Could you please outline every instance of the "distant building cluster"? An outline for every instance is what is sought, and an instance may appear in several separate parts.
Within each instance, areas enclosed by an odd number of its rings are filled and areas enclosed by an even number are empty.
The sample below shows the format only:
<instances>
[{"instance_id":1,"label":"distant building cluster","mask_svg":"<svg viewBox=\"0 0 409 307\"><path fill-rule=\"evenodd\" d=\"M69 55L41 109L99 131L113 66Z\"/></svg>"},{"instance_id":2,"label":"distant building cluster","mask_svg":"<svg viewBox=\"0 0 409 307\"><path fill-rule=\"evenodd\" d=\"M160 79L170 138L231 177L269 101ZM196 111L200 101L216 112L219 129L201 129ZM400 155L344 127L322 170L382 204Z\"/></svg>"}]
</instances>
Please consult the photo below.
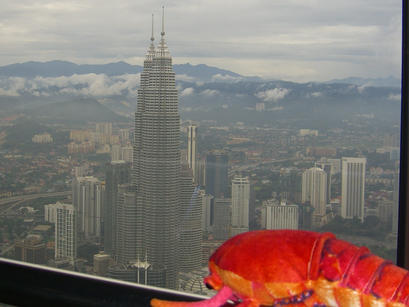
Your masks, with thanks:
<instances>
[{"instance_id":1,"label":"distant building cluster","mask_svg":"<svg viewBox=\"0 0 409 307\"><path fill-rule=\"evenodd\" d=\"M95 152L95 143L88 141L84 141L86 142L78 143L80 144L72 142L67 145L68 154L72 154L83 153L83 154L88 153Z\"/></svg>"},{"instance_id":2,"label":"distant building cluster","mask_svg":"<svg viewBox=\"0 0 409 307\"><path fill-rule=\"evenodd\" d=\"M72 142L68 144L68 152L69 154L98 152L99 153L111 153L116 159L119 154L122 160L124 156L129 161L133 160L129 153L130 144L131 144L129 129L121 129L113 130L112 123L108 122L96 123L95 131L89 130L70 130L70 139Z\"/></svg>"},{"instance_id":3,"label":"distant building cluster","mask_svg":"<svg viewBox=\"0 0 409 307\"><path fill-rule=\"evenodd\" d=\"M42 134L36 134L32 137L32 141L33 143L42 144L52 143L53 141L53 140L52 136L48 133L44 133Z\"/></svg>"},{"instance_id":4,"label":"distant building cluster","mask_svg":"<svg viewBox=\"0 0 409 307\"><path fill-rule=\"evenodd\" d=\"M302 136L318 136L318 130L312 129L300 129L299 131L299 135Z\"/></svg>"},{"instance_id":5,"label":"distant building cluster","mask_svg":"<svg viewBox=\"0 0 409 307\"><path fill-rule=\"evenodd\" d=\"M112 145L111 150L111 160L114 161L122 160L131 163L133 160L133 150L132 146L126 146L116 145Z\"/></svg>"}]
</instances>

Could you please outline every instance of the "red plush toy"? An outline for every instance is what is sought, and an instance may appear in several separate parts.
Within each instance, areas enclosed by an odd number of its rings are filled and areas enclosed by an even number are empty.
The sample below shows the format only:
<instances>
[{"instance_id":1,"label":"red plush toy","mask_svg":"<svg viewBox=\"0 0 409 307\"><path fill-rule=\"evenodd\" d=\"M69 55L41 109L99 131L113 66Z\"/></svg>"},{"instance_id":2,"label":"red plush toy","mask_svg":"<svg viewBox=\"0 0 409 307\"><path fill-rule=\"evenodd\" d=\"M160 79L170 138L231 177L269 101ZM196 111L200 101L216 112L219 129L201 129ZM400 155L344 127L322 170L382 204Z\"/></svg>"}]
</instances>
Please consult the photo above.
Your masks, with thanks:
<instances>
[{"instance_id":1,"label":"red plush toy","mask_svg":"<svg viewBox=\"0 0 409 307\"><path fill-rule=\"evenodd\" d=\"M409 275L407 271L394 265L390 262L371 254L367 248L355 246L347 242L336 239L333 234L290 230L266 230L240 234L230 239L217 249L209 261L210 275L204 279L205 284L219 292L208 300L197 302L171 302L154 299L150 302L153 307L213 307L229 305L243 307L274 306L298 307L303 306L319 307L342 306L367 306L386 307L409 306Z\"/></svg>"}]
</instances>

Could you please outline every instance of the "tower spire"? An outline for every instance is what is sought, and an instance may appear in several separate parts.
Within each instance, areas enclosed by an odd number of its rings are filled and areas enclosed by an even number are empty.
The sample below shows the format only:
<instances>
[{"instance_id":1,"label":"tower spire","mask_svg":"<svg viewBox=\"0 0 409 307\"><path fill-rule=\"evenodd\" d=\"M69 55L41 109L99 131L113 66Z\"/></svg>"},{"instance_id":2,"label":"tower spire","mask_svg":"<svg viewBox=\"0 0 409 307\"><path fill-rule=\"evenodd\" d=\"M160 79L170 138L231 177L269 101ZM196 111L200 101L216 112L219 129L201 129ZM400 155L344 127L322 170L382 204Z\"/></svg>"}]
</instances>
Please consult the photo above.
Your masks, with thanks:
<instances>
[{"instance_id":1,"label":"tower spire","mask_svg":"<svg viewBox=\"0 0 409 307\"><path fill-rule=\"evenodd\" d=\"M164 57L170 57L170 56L165 40L164 35L165 37L164 22L164 6L162 6L162 24L161 39L158 46L157 56Z\"/></svg>"},{"instance_id":2,"label":"tower spire","mask_svg":"<svg viewBox=\"0 0 409 307\"><path fill-rule=\"evenodd\" d=\"M162 38L163 38L165 34L164 29L164 6L162 6L162 30L161 34Z\"/></svg>"},{"instance_id":3,"label":"tower spire","mask_svg":"<svg viewBox=\"0 0 409 307\"><path fill-rule=\"evenodd\" d=\"M154 39L154 14L152 14L152 27L151 40L153 43Z\"/></svg>"},{"instance_id":4,"label":"tower spire","mask_svg":"<svg viewBox=\"0 0 409 307\"><path fill-rule=\"evenodd\" d=\"M152 14L152 31L150 41L151 39L150 47L149 45L148 50L146 54L146 59L148 60L152 60L155 54L154 37L154 14Z\"/></svg>"}]
</instances>

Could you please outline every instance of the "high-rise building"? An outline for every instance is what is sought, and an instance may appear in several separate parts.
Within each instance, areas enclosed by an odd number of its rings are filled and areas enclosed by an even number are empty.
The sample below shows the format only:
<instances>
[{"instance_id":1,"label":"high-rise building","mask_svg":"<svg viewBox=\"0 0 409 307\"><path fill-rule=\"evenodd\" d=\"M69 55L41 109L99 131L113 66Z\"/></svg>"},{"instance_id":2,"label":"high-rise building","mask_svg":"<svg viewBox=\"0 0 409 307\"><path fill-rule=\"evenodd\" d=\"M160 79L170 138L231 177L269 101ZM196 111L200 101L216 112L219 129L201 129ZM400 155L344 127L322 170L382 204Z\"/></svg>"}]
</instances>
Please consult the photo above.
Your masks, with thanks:
<instances>
[{"instance_id":1,"label":"high-rise building","mask_svg":"<svg viewBox=\"0 0 409 307\"><path fill-rule=\"evenodd\" d=\"M201 267L201 244L202 240L201 219L202 207L200 189L193 184L191 170L183 167L180 179L180 200L181 204L180 215L180 237L179 270L182 272L186 272L193 271Z\"/></svg>"},{"instance_id":2,"label":"high-rise building","mask_svg":"<svg viewBox=\"0 0 409 307\"><path fill-rule=\"evenodd\" d=\"M222 151L217 150L210 153L206 156L206 177L205 181L206 187L206 193L214 196L215 197L227 197L229 185L228 180L228 158L227 154Z\"/></svg>"},{"instance_id":3,"label":"high-rise building","mask_svg":"<svg viewBox=\"0 0 409 307\"><path fill-rule=\"evenodd\" d=\"M198 181L197 158L197 147L196 142L197 130L197 126L193 125L189 125L187 129L188 129L187 160L189 168L192 170L194 181L197 185Z\"/></svg>"},{"instance_id":4,"label":"high-rise building","mask_svg":"<svg viewBox=\"0 0 409 307\"><path fill-rule=\"evenodd\" d=\"M77 240L76 229L76 213L75 209L73 205L60 203L57 202L54 206L56 207L55 239L55 259L68 259L73 265L76 257Z\"/></svg>"},{"instance_id":5,"label":"high-rise building","mask_svg":"<svg viewBox=\"0 0 409 307\"><path fill-rule=\"evenodd\" d=\"M341 212L341 217L351 219L355 217L363 221L364 219L364 206L365 180L366 158L356 158L344 157L342 160L341 170L342 182L342 189Z\"/></svg>"},{"instance_id":6,"label":"high-rise building","mask_svg":"<svg viewBox=\"0 0 409 307\"><path fill-rule=\"evenodd\" d=\"M96 275L102 276L106 276L109 267L112 263L112 258L107 254L103 252L99 252L99 253L94 255L93 260L93 270Z\"/></svg>"},{"instance_id":7,"label":"high-rise building","mask_svg":"<svg viewBox=\"0 0 409 307\"><path fill-rule=\"evenodd\" d=\"M214 198L214 216L213 235L216 240L224 240L228 239L231 233L231 198Z\"/></svg>"},{"instance_id":8,"label":"high-rise building","mask_svg":"<svg viewBox=\"0 0 409 307\"><path fill-rule=\"evenodd\" d=\"M313 167L303 172L302 177L302 203L307 203L308 201L314 209L313 216L313 225L320 226L322 218L326 214L327 194L327 173L319 167Z\"/></svg>"},{"instance_id":9,"label":"high-rise building","mask_svg":"<svg viewBox=\"0 0 409 307\"><path fill-rule=\"evenodd\" d=\"M322 157L318 163L317 162L318 166L327 165L331 165L331 174L333 175L337 174L341 172L341 159L330 158Z\"/></svg>"},{"instance_id":10,"label":"high-rise building","mask_svg":"<svg viewBox=\"0 0 409 307\"><path fill-rule=\"evenodd\" d=\"M55 223L56 221L57 212L56 214L56 208L55 204L47 204L49 205L44 205L44 220L47 222L51 223Z\"/></svg>"},{"instance_id":11,"label":"high-rise building","mask_svg":"<svg viewBox=\"0 0 409 307\"><path fill-rule=\"evenodd\" d=\"M112 135L112 123L110 122L103 122L101 123L96 123L96 133L106 135Z\"/></svg>"},{"instance_id":12,"label":"high-rise building","mask_svg":"<svg viewBox=\"0 0 409 307\"><path fill-rule=\"evenodd\" d=\"M78 234L81 239L99 239L101 235L102 219L105 191L105 185L95 177L89 176L85 177L77 177L73 179L72 186L72 196L73 204L77 211L78 226Z\"/></svg>"},{"instance_id":13,"label":"high-rise building","mask_svg":"<svg viewBox=\"0 0 409 307\"><path fill-rule=\"evenodd\" d=\"M33 263L38 264L46 264L47 262L46 245L41 236L39 235L29 235L24 239L16 242L14 248L14 255L16 260Z\"/></svg>"},{"instance_id":14,"label":"high-rise building","mask_svg":"<svg viewBox=\"0 0 409 307\"><path fill-rule=\"evenodd\" d=\"M104 248L105 252L112 255L113 251L115 250L117 218L117 205L118 185L121 184L129 183L130 175L130 163L123 161L113 161L106 164L105 187L105 202L103 219L104 223L103 231L104 235Z\"/></svg>"},{"instance_id":15,"label":"high-rise building","mask_svg":"<svg viewBox=\"0 0 409 307\"><path fill-rule=\"evenodd\" d=\"M111 151L111 161L115 161L122 160L121 149L121 145L117 144L113 145L112 144Z\"/></svg>"},{"instance_id":16,"label":"high-rise building","mask_svg":"<svg viewBox=\"0 0 409 307\"><path fill-rule=\"evenodd\" d=\"M332 172L333 164L331 163L318 161L316 165L320 168L326 173L327 177L326 199L326 203L329 203L331 200L332 179L333 171Z\"/></svg>"},{"instance_id":17,"label":"high-rise building","mask_svg":"<svg viewBox=\"0 0 409 307\"><path fill-rule=\"evenodd\" d=\"M200 190L200 194L202 205L202 210L201 217L202 221L201 225L202 229L202 233L206 234L212 231L213 219L213 209L212 211L213 205L213 201L214 197L212 195L206 194L204 190Z\"/></svg>"},{"instance_id":18,"label":"high-rise building","mask_svg":"<svg viewBox=\"0 0 409 307\"><path fill-rule=\"evenodd\" d=\"M396 235L397 235L398 231L398 226L399 206L399 187L400 167L400 161L396 161L395 164L394 174L393 187L394 188L393 193L393 203L392 208L393 206L392 213L392 233Z\"/></svg>"},{"instance_id":19,"label":"high-rise building","mask_svg":"<svg viewBox=\"0 0 409 307\"><path fill-rule=\"evenodd\" d=\"M237 177L232 180L232 217L231 223L232 225L232 236L249 230L249 217L250 195L250 183L248 177Z\"/></svg>"},{"instance_id":20,"label":"high-rise building","mask_svg":"<svg viewBox=\"0 0 409 307\"><path fill-rule=\"evenodd\" d=\"M180 168L181 164L179 140L180 134L180 117L178 109L178 96L175 81L175 74L172 67L172 59L165 41L164 23L162 17L162 26L161 39L155 51L154 40L152 32L151 43L145 58L137 99L137 109L135 116L134 149L133 159L132 182L136 193L137 231L136 235L137 257L151 264L152 276L158 276L157 280L151 279L152 285L176 288L179 257L179 249L178 240L179 236L180 192ZM165 280L161 280L162 276L166 276ZM158 274L154 274L156 269Z\"/></svg>"},{"instance_id":21,"label":"high-rise building","mask_svg":"<svg viewBox=\"0 0 409 307\"><path fill-rule=\"evenodd\" d=\"M206 161L205 157L201 157L199 156L196 163L196 176L197 182L194 182L197 184L201 186L205 186L206 184Z\"/></svg>"},{"instance_id":22,"label":"high-rise building","mask_svg":"<svg viewBox=\"0 0 409 307\"><path fill-rule=\"evenodd\" d=\"M278 200L272 199L263 202L261 218L261 224L262 228L267 229L298 229L299 223L299 209L298 205L289 205L284 202L279 202Z\"/></svg>"},{"instance_id":23,"label":"high-rise building","mask_svg":"<svg viewBox=\"0 0 409 307\"><path fill-rule=\"evenodd\" d=\"M117 191L115 208L116 219L115 224L115 238L113 244L113 253L114 259L117 263L126 265L131 262L135 262L138 260L136 240L137 232L136 234L137 228L136 226L137 222L137 209L135 205L135 192L133 192L129 184L120 184Z\"/></svg>"}]
</instances>

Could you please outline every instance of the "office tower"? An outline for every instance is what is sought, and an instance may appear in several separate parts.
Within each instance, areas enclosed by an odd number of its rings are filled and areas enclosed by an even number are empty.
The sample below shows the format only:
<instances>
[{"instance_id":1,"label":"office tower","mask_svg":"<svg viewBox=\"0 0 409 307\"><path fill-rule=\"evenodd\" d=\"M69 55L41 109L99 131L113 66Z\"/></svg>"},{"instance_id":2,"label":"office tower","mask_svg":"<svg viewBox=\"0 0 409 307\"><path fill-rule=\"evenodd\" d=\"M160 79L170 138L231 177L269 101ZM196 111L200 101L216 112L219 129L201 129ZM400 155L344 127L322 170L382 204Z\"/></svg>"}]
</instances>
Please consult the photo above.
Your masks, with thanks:
<instances>
[{"instance_id":1,"label":"office tower","mask_svg":"<svg viewBox=\"0 0 409 307\"><path fill-rule=\"evenodd\" d=\"M130 137L130 129L121 129L119 130L120 140L122 145L127 145L130 141L131 140Z\"/></svg>"},{"instance_id":2,"label":"office tower","mask_svg":"<svg viewBox=\"0 0 409 307\"><path fill-rule=\"evenodd\" d=\"M136 194L137 220L137 252L139 259L145 260L152 265L152 270L157 270L157 280L151 279L153 285L176 288L179 257L179 248L178 244L180 204L179 196L180 158L180 118L178 110L178 97L175 82L175 74L172 67L172 59L165 41L164 23L162 19L162 27L161 38L156 51L153 43L154 39L152 34L150 46L146 55L137 97L138 101L135 116L134 147L132 181ZM165 275L167 280L159 280Z\"/></svg>"},{"instance_id":3,"label":"office tower","mask_svg":"<svg viewBox=\"0 0 409 307\"><path fill-rule=\"evenodd\" d=\"M137 234L137 229L136 225L137 221L137 209L135 205L135 194L132 190L130 184L119 184L116 197L117 199L116 205L115 238L113 244L113 252L114 258L117 263L126 265L131 262L135 262L138 260L136 240Z\"/></svg>"},{"instance_id":4,"label":"office tower","mask_svg":"<svg viewBox=\"0 0 409 307\"><path fill-rule=\"evenodd\" d=\"M393 217L394 203L392 199L392 201L388 201L384 200L378 204L378 217L381 222L386 225L389 225L391 231L392 227Z\"/></svg>"},{"instance_id":5,"label":"office tower","mask_svg":"<svg viewBox=\"0 0 409 307\"><path fill-rule=\"evenodd\" d=\"M233 236L240 233L245 232L249 230L249 216L250 194L250 183L248 177L237 177L232 180L232 219L231 223L232 227L232 231L231 235Z\"/></svg>"},{"instance_id":6,"label":"office tower","mask_svg":"<svg viewBox=\"0 0 409 307\"><path fill-rule=\"evenodd\" d=\"M227 197L229 184L228 183L228 158L227 154L222 151L217 151L210 152L206 157L206 193L214 196L215 197Z\"/></svg>"},{"instance_id":7,"label":"office tower","mask_svg":"<svg viewBox=\"0 0 409 307\"><path fill-rule=\"evenodd\" d=\"M392 233L396 235L397 235L398 231L398 226L399 206L399 187L400 167L400 161L396 161L395 164L394 174L393 189L394 187L393 194L393 200L392 221Z\"/></svg>"},{"instance_id":8,"label":"office tower","mask_svg":"<svg viewBox=\"0 0 409 307\"><path fill-rule=\"evenodd\" d=\"M133 148L130 146L125 146L121 148L121 157L124 161L132 163L133 157Z\"/></svg>"},{"instance_id":9,"label":"office tower","mask_svg":"<svg viewBox=\"0 0 409 307\"><path fill-rule=\"evenodd\" d=\"M231 225L231 198L214 198L214 216L213 235L216 240L224 240L228 239L230 235Z\"/></svg>"},{"instance_id":10,"label":"office tower","mask_svg":"<svg viewBox=\"0 0 409 307\"><path fill-rule=\"evenodd\" d=\"M202 157L200 157L197 159L196 168L196 177L197 181L196 183L201 186L205 186L206 184L206 159Z\"/></svg>"},{"instance_id":11,"label":"office tower","mask_svg":"<svg viewBox=\"0 0 409 307\"><path fill-rule=\"evenodd\" d=\"M76 230L76 213L75 209L73 205L60 203L57 202L54 206L56 207L55 239L55 259L69 259L69 260L73 266L76 256L77 241Z\"/></svg>"},{"instance_id":12,"label":"office tower","mask_svg":"<svg viewBox=\"0 0 409 307\"><path fill-rule=\"evenodd\" d=\"M87 239L99 240L101 235L102 217L104 203L105 189L105 185L95 177L89 176L85 177L78 177L73 179L72 188L72 196L73 204L77 211L78 225L78 234L81 239Z\"/></svg>"},{"instance_id":13,"label":"office tower","mask_svg":"<svg viewBox=\"0 0 409 307\"><path fill-rule=\"evenodd\" d=\"M282 192L279 194L284 194L286 200L291 202L300 203L301 201L301 188L302 176L297 168L287 168L280 172L280 180L282 188Z\"/></svg>"},{"instance_id":14,"label":"office tower","mask_svg":"<svg viewBox=\"0 0 409 307\"><path fill-rule=\"evenodd\" d=\"M331 200L331 189L333 170L332 172L333 164L328 162L323 162L319 161L316 165L320 168L326 173L327 177L326 199L326 203L329 203Z\"/></svg>"},{"instance_id":15,"label":"office tower","mask_svg":"<svg viewBox=\"0 0 409 307\"><path fill-rule=\"evenodd\" d=\"M112 123L108 122L103 122L101 123L96 123L96 133L104 135L108 135L108 136L112 135Z\"/></svg>"},{"instance_id":16,"label":"office tower","mask_svg":"<svg viewBox=\"0 0 409 307\"><path fill-rule=\"evenodd\" d=\"M364 218L364 202L365 182L365 178L366 158L355 158L344 157L342 160L342 166L341 164L342 172L342 189L341 212L341 217L351 219L355 217L359 219L363 222Z\"/></svg>"},{"instance_id":17,"label":"office tower","mask_svg":"<svg viewBox=\"0 0 409 307\"><path fill-rule=\"evenodd\" d=\"M103 252L99 252L99 253L94 255L93 260L93 270L96 275L102 276L106 276L109 266L112 265L112 258L107 254Z\"/></svg>"},{"instance_id":18,"label":"office tower","mask_svg":"<svg viewBox=\"0 0 409 307\"><path fill-rule=\"evenodd\" d=\"M279 202L278 200L272 199L263 202L261 219L261 224L262 228L267 229L298 229L299 223L299 210L298 205L289 205L284 202Z\"/></svg>"},{"instance_id":19,"label":"office tower","mask_svg":"<svg viewBox=\"0 0 409 307\"><path fill-rule=\"evenodd\" d=\"M322 217L326 214L327 192L327 174L321 169L317 167L313 167L303 172L302 177L302 203L307 203L308 201L314 209L313 216L313 222L314 226L321 226Z\"/></svg>"},{"instance_id":20,"label":"office tower","mask_svg":"<svg viewBox=\"0 0 409 307\"><path fill-rule=\"evenodd\" d=\"M111 146L111 161L115 161L122 160L121 147L121 145L116 144Z\"/></svg>"},{"instance_id":21,"label":"office tower","mask_svg":"<svg viewBox=\"0 0 409 307\"><path fill-rule=\"evenodd\" d=\"M212 195L206 194L204 190L199 190L200 195L202 204L202 211L201 216L202 220L201 224L203 234L206 234L212 231L213 219L213 211L212 207L214 197Z\"/></svg>"},{"instance_id":22,"label":"office tower","mask_svg":"<svg viewBox=\"0 0 409 307\"><path fill-rule=\"evenodd\" d=\"M56 216L57 216L55 204L47 204L49 205L44 205L44 218L45 222L54 223L56 222ZM57 203L59 203L58 201Z\"/></svg>"},{"instance_id":23,"label":"office tower","mask_svg":"<svg viewBox=\"0 0 409 307\"><path fill-rule=\"evenodd\" d=\"M14 248L14 259L16 260L38 264L47 264L46 249L46 245L41 236L39 235L29 235L24 239L16 242Z\"/></svg>"},{"instance_id":24,"label":"office tower","mask_svg":"<svg viewBox=\"0 0 409 307\"><path fill-rule=\"evenodd\" d=\"M187 160L189 168L192 170L194 181L197 185L198 184L198 180L197 175L198 172L197 167L197 151L196 142L197 130L197 126L193 125L189 125L187 129L188 129Z\"/></svg>"},{"instance_id":25,"label":"office tower","mask_svg":"<svg viewBox=\"0 0 409 307\"><path fill-rule=\"evenodd\" d=\"M302 204L298 206L299 208L299 229L308 230L310 230L312 227L312 217L314 209L310 204Z\"/></svg>"},{"instance_id":26,"label":"office tower","mask_svg":"<svg viewBox=\"0 0 409 307\"><path fill-rule=\"evenodd\" d=\"M255 186L251 184L250 187L250 194L249 213L249 230L252 231L258 229L258 218L256 210L256 203L255 199L256 197L254 187Z\"/></svg>"},{"instance_id":27,"label":"office tower","mask_svg":"<svg viewBox=\"0 0 409 307\"><path fill-rule=\"evenodd\" d=\"M74 167L74 176L77 177L83 177L87 175L89 171L89 165L86 163L79 166Z\"/></svg>"},{"instance_id":28,"label":"office tower","mask_svg":"<svg viewBox=\"0 0 409 307\"><path fill-rule=\"evenodd\" d=\"M192 181L192 176L191 169L184 167L182 171L180 179L180 201L181 205L180 218L180 235L179 272L188 272L201 268L201 244L202 240L201 221L201 213L202 207L200 191L199 187L195 187Z\"/></svg>"},{"instance_id":29,"label":"office tower","mask_svg":"<svg viewBox=\"0 0 409 307\"><path fill-rule=\"evenodd\" d=\"M117 205L118 185L121 184L129 183L130 175L130 163L123 161L113 161L106 164L105 183L105 202L103 219L104 231L104 251L109 254L113 255L112 254L115 249L116 235L116 229Z\"/></svg>"},{"instance_id":30,"label":"office tower","mask_svg":"<svg viewBox=\"0 0 409 307\"><path fill-rule=\"evenodd\" d=\"M332 176L341 172L341 159L330 158L322 157L318 163L316 163L320 166L321 165L331 165L331 170Z\"/></svg>"}]
</instances>

